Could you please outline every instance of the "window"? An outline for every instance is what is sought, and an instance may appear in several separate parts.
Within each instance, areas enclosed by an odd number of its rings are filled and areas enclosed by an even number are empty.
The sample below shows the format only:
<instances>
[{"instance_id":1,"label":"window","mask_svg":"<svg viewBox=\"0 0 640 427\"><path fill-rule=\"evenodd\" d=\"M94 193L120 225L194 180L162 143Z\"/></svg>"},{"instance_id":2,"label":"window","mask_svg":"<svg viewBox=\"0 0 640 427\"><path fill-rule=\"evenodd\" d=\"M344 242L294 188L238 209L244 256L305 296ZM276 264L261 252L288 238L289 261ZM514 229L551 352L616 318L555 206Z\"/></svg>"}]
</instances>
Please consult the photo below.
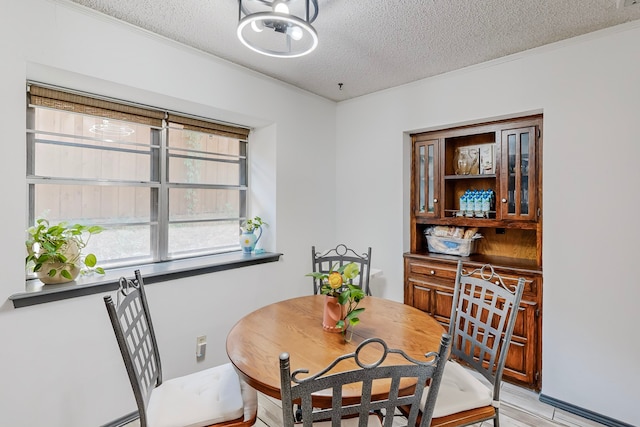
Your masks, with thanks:
<instances>
[{"instance_id":1,"label":"window","mask_svg":"<svg viewBox=\"0 0 640 427\"><path fill-rule=\"evenodd\" d=\"M103 226L107 230L91 238L87 250L96 254L100 265L106 268L239 251L238 230L247 213L247 129L175 113L48 87L34 83L27 87L27 144L28 226L33 225L38 218L46 218L51 223L64 222Z\"/></svg>"}]
</instances>

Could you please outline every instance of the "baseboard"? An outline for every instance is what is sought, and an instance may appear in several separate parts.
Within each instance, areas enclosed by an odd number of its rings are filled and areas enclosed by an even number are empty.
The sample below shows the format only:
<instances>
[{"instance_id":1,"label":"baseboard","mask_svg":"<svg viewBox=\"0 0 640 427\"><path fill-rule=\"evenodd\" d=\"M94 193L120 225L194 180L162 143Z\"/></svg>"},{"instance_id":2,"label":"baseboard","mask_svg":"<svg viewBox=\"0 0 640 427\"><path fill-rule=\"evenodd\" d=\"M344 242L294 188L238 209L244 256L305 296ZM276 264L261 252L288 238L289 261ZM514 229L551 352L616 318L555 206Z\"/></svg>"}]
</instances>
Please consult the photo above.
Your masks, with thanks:
<instances>
[{"instance_id":1,"label":"baseboard","mask_svg":"<svg viewBox=\"0 0 640 427\"><path fill-rule=\"evenodd\" d=\"M137 411L135 411L131 413L123 416L113 421L103 425L103 426L100 427L121 427L125 426L131 422L136 420L140 417Z\"/></svg>"},{"instance_id":2,"label":"baseboard","mask_svg":"<svg viewBox=\"0 0 640 427\"><path fill-rule=\"evenodd\" d=\"M582 417L602 424L611 427L634 427L634 426L594 412L577 406L554 398L540 393L539 400L542 402L566 411Z\"/></svg>"}]
</instances>

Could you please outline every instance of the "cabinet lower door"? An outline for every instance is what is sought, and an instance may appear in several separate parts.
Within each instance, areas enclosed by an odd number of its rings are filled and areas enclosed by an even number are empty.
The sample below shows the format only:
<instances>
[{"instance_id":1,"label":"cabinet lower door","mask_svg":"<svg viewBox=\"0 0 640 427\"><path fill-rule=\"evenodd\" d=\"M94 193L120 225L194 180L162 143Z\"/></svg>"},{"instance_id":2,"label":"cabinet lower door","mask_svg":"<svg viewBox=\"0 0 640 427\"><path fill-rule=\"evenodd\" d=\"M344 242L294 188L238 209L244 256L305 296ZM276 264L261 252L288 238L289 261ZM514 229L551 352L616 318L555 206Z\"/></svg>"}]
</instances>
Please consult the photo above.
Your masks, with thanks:
<instances>
[{"instance_id":1,"label":"cabinet lower door","mask_svg":"<svg viewBox=\"0 0 640 427\"><path fill-rule=\"evenodd\" d=\"M526 301L522 301L520 305L515 327L505 363L504 377L527 386L538 384L539 374L535 368L537 366L536 353L538 337L536 331L536 314L538 307L537 303Z\"/></svg>"},{"instance_id":2,"label":"cabinet lower door","mask_svg":"<svg viewBox=\"0 0 640 427\"><path fill-rule=\"evenodd\" d=\"M421 310L427 313L433 317L446 328L448 329L451 313L453 298L453 285L432 283L419 280L415 280L409 279L409 283L407 288L411 288L410 296L405 292L405 303Z\"/></svg>"},{"instance_id":3,"label":"cabinet lower door","mask_svg":"<svg viewBox=\"0 0 640 427\"><path fill-rule=\"evenodd\" d=\"M411 290L411 295L410 299L405 291L405 304L412 306L421 310L431 315L433 314L431 308L434 291L430 286L419 282L410 281L409 286Z\"/></svg>"}]
</instances>

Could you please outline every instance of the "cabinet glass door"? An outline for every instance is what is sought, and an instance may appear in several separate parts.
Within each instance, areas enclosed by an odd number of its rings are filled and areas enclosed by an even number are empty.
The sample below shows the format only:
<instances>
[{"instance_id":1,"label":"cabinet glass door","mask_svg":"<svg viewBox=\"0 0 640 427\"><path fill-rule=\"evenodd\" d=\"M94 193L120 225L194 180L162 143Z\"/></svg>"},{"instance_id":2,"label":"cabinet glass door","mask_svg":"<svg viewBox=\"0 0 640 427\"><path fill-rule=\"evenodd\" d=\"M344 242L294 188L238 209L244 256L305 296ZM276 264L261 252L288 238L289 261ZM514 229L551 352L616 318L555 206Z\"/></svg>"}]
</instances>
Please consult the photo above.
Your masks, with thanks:
<instances>
[{"instance_id":1,"label":"cabinet glass door","mask_svg":"<svg viewBox=\"0 0 640 427\"><path fill-rule=\"evenodd\" d=\"M415 177L416 181L415 184L418 191L416 192L415 209L416 215L431 217L438 217L438 197L439 185L436 177L438 153L437 154L438 140L431 140L429 141L419 142L415 144L415 164L416 172Z\"/></svg>"},{"instance_id":2,"label":"cabinet glass door","mask_svg":"<svg viewBox=\"0 0 640 427\"><path fill-rule=\"evenodd\" d=\"M514 129L502 131L501 188L501 195L500 202L502 219L536 220L535 204L536 196L534 189L535 185L535 155L536 127L527 127L529 128Z\"/></svg>"}]
</instances>

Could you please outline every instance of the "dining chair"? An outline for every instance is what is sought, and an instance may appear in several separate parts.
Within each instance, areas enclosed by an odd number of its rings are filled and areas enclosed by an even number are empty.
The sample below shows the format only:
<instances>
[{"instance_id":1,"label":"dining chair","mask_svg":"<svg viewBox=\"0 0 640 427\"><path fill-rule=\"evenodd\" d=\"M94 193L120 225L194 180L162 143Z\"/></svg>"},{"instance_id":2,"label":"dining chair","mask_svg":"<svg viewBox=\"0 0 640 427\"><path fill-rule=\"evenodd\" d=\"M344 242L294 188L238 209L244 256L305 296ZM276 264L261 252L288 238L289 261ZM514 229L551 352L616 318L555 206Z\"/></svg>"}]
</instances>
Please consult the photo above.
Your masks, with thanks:
<instances>
[{"instance_id":1,"label":"dining chair","mask_svg":"<svg viewBox=\"0 0 640 427\"><path fill-rule=\"evenodd\" d=\"M134 281L121 277L115 303L111 296L105 296L104 301L126 369L139 412L140 427L200 427L205 426L246 427L255 425L257 414L257 392L240 379L231 363L224 364L163 382L160 355L145 293L143 280L139 270L136 269Z\"/></svg>"},{"instance_id":2,"label":"dining chair","mask_svg":"<svg viewBox=\"0 0 640 427\"><path fill-rule=\"evenodd\" d=\"M355 284L365 291L366 295L371 295L369 283L370 276L371 254L371 247L368 247L367 253L359 254L354 250L349 248L344 244L339 244L334 248L322 252L316 251L316 247L312 245L312 262L313 272L323 273L327 273L352 262L356 263L359 269L359 275L355 278L356 284L352 279L349 284ZM313 286L314 294L319 294L322 284L319 279L313 278Z\"/></svg>"},{"instance_id":3,"label":"dining chair","mask_svg":"<svg viewBox=\"0 0 640 427\"><path fill-rule=\"evenodd\" d=\"M492 420L495 427L499 427L500 390L507 353L511 340L525 283L525 278L518 279L516 286L508 287L490 264L466 273L463 269L462 261L458 261L449 331L452 338L451 355L445 366L438 399L433 413L432 426L465 426L485 421ZM469 368L479 374L474 376ZM407 408L401 408L403 412L407 412ZM486 382L479 380L480 375Z\"/></svg>"},{"instance_id":4,"label":"dining chair","mask_svg":"<svg viewBox=\"0 0 640 427\"><path fill-rule=\"evenodd\" d=\"M379 338L370 338L360 343L354 352L340 356L319 372L309 375L307 369L298 369L291 373L290 358L287 352L280 354L281 396L284 427L293 427L296 423L294 404L299 402L302 415L301 426L306 427L337 427L392 426L396 409L401 406L409 407L408 417L409 423L415 423L419 415L421 402L425 401L422 413L421 427L429 426L451 340L449 335L442 334L439 351L427 353L424 361L414 359L399 349L388 348L386 342ZM381 397L372 395L372 381L387 381L389 385L389 394ZM343 399L343 387L360 386L362 391L360 399ZM312 397L314 393L331 396L331 407L321 409L314 401ZM408 394L400 393L401 380L410 381L417 385L412 389L410 385ZM354 367L354 369L338 372L333 370L339 363ZM401 357L385 362L389 354L396 354ZM427 391L425 386L429 380L431 384ZM382 412L391 416L381 416Z\"/></svg>"}]
</instances>

